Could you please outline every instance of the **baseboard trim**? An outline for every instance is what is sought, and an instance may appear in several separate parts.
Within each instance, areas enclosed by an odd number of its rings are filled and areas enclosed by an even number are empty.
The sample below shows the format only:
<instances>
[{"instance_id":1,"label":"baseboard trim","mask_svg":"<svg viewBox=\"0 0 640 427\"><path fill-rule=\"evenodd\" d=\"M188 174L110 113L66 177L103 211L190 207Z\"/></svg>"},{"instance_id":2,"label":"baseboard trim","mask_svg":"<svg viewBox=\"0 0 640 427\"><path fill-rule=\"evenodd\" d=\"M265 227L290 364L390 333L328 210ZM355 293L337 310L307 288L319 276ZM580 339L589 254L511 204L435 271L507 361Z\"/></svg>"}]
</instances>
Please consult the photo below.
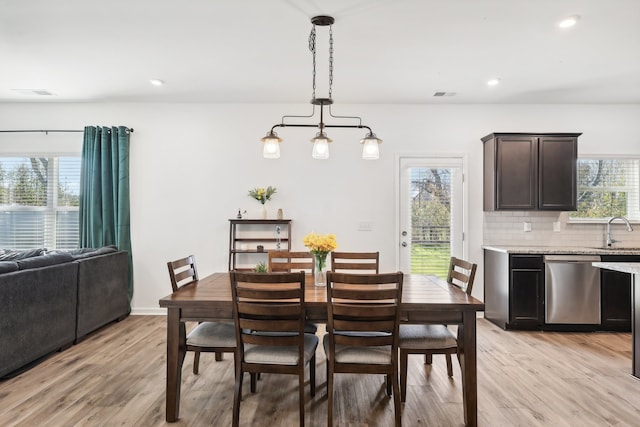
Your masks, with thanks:
<instances>
[{"instance_id":1,"label":"baseboard trim","mask_svg":"<svg viewBox=\"0 0 640 427\"><path fill-rule=\"evenodd\" d=\"M159 308L161 307L153 308L140 308L132 307L131 313L129 314L134 315L164 315L168 314L166 308Z\"/></svg>"}]
</instances>

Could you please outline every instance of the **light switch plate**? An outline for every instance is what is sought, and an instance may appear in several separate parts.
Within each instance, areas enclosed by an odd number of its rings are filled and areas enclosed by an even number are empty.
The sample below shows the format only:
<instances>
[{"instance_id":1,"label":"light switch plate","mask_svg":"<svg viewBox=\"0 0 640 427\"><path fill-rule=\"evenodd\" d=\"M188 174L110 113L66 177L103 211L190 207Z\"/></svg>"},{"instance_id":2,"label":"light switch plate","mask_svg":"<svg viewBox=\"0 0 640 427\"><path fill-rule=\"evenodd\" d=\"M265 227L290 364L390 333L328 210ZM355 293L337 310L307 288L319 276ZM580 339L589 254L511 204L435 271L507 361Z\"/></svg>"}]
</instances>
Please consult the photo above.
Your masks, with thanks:
<instances>
[{"instance_id":1,"label":"light switch plate","mask_svg":"<svg viewBox=\"0 0 640 427\"><path fill-rule=\"evenodd\" d=\"M372 231L373 226L371 221L365 221L360 221L358 224L358 231Z\"/></svg>"},{"instance_id":2,"label":"light switch plate","mask_svg":"<svg viewBox=\"0 0 640 427\"><path fill-rule=\"evenodd\" d=\"M532 228L531 227L531 222L524 222L524 232L531 232Z\"/></svg>"},{"instance_id":3,"label":"light switch plate","mask_svg":"<svg viewBox=\"0 0 640 427\"><path fill-rule=\"evenodd\" d=\"M560 232L561 230L561 225L560 221L554 221L553 224L553 231L556 232Z\"/></svg>"}]
</instances>

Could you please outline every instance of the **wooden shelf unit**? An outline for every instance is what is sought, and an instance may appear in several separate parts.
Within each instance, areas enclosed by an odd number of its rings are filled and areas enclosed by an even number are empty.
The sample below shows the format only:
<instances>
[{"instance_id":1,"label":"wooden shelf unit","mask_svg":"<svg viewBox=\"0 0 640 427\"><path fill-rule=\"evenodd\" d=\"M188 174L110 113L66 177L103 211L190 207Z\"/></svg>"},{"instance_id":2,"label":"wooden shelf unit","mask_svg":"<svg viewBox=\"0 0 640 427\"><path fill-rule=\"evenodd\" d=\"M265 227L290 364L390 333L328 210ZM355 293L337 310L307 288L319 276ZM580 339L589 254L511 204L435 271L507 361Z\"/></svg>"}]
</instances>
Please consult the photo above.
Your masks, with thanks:
<instances>
[{"instance_id":1,"label":"wooden shelf unit","mask_svg":"<svg viewBox=\"0 0 640 427\"><path fill-rule=\"evenodd\" d=\"M291 219L230 219L229 246L229 258L228 267L230 271L234 270L251 271L258 262L268 262L266 255L271 251L277 250L277 243L280 242L280 250L291 251ZM264 248L261 252L257 248L261 244ZM238 259L239 257L243 258L244 263L240 263ZM280 231L279 236L277 231L280 226ZM240 245L247 245L244 248Z\"/></svg>"}]
</instances>

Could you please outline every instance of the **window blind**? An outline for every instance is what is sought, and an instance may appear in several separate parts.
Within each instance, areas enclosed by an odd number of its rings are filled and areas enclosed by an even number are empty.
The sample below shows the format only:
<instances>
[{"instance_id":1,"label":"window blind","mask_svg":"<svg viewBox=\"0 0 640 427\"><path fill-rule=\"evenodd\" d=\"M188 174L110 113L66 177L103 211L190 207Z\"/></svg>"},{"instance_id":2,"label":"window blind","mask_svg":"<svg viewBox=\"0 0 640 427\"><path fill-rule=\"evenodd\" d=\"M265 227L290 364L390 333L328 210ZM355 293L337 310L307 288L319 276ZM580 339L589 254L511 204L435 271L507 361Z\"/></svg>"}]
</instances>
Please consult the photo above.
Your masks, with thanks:
<instances>
[{"instance_id":1,"label":"window blind","mask_svg":"<svg viewBox=\"0 0 640 427\"><path fill-rule=\"evenodd\" d=\"M636 158L579 158L578 163L578 172L577 211L570 213L570 217L576 219L603 219L621 215L631 220L640 221L640 159Z\"/></svg>"},{"instance_id":2,"label":"window blind","mask_svg":"<svg viewBox=\"0 0 640 427\"><path fill-rule=\"evenodd\" d=\"M80 157L45 157L32 155L28 156L0 157L0 249L27 249L31 248L70 249L78 247L79 224L78 219L80 167Z\"/></svg>"}]
</instances>

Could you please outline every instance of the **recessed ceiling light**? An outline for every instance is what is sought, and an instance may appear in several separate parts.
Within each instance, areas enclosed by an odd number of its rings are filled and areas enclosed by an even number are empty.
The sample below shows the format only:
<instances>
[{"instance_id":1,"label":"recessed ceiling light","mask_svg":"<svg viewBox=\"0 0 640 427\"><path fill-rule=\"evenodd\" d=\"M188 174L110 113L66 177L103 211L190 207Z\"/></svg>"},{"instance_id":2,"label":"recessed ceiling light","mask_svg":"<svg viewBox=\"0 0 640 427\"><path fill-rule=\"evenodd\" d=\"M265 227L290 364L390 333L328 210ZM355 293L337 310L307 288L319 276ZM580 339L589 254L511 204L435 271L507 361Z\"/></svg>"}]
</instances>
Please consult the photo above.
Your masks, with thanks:
<instances>
[{"instance_id":1,"label":"recessed ceiling light","mask_svg":"<svg viewBox=\"0 0 640 427\"><path fill-rule=\"evenodd\" d=\"M569 28L575 26L580 18L580 16L578 15L574 15L566 18L559 22L558 25L559 28Z\"/></svg>"},{"instance_id":2,"label":"recessed ceiling light","mask_svg":"<svg viewBox=\"0 0 640 427\"><path fill-rule=\"evenodd\" d=\"M500 83L500 79L498 78L493 78L488 81L487 80L487 85L490 86L495 86L499 84Z\"/></svg>"},{"instance_id":3,"label":"recessed ceiling light","mask_svg":"<svg viewBox=\"0 0 640 427\"><path fill-rule=\"evenodd\" d=\"M164 85L164 81L159 79L152 79L148 81L155 86L160 86Z\"/></svg>"}]
</instances>

